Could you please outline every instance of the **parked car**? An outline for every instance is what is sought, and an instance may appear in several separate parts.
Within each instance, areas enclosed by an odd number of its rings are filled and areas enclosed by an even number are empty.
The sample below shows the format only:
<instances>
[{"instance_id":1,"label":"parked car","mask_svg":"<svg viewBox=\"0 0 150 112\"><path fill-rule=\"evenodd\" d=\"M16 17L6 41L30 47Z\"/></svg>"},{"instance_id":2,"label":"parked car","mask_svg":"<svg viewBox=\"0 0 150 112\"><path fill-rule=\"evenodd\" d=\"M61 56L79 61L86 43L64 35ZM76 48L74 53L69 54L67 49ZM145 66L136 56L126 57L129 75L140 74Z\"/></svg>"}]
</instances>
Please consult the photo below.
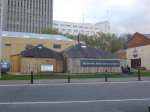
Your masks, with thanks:
<instances>
[{"instance_id":1,"label":"parked car","mask_svg":"<svg viewBox=\"0 0 150 112\"><path fill-rule=\"evenodd\" d=\"M10 62L1 62L1 72L8 72L10 69Z\"/></svg>"}]
</instances>

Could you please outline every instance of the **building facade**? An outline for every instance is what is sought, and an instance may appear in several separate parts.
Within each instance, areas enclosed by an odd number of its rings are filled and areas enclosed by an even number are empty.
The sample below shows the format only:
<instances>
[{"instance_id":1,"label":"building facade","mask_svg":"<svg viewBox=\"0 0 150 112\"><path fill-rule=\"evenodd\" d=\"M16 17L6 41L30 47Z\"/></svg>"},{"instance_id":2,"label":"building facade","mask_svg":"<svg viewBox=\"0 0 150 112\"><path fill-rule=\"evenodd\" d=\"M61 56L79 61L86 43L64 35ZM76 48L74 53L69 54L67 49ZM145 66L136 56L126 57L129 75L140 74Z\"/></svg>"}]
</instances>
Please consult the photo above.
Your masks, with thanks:
<instances>
[{"instance_id":1,"label":"building facade","mask_svg":"<svg viewBox=\"0 0 150 112\"><path fill-rule=\"evenodd\" d=\"M135 68L140 69L138 68L150 70L150 49L149 51L150 47L150 34L141 34L137 32L136 32L128 43L127 54L126 53L127 59L127 65L131 67L131 68Z\"/></svg>"},{"instance_id":2,"label":"building facade","mask_svg":"<svg viewBox=\"0 0 150 112\"><path fill-rule=\"evenodd\" d=\"M28 49L34 46L41 45L42 45L48 48L58 52L71 46L78 43L77 41L74 41L70 39L60 35L56 35L42 34L29 33L17 32L13 32L3 31L2 44L2 61L5 62L10 62L10 55L14 55L18 54L22 51L26 49Z\"/></svg>"},{"instance_id":3,"label":"building facade","mask_svg":"<svg viewBox=\"0 0 150 112\"><path fill-rule=\"evenodd\" d=\"M79 33L84 34L90 36L96 34L100 32L105 33L110 33L110 25L108 21L96 23L97 24L85 23L74 23L70 22L58 21L53 21L53 28L55 28L59 30L59 32L62 32L63 34L68 33L72 35L78 35Z\"/></svg>"},{"instance_id":4,"label":"building facade","mask_svg":"<svg viewBox=\"0 0 150 112\"><path fill-rule=\"evenodd\" d=\"M121 73L121 66L124 66L125 64L125 60L122 58L111 53L106 52L95 48L84 44L79 43L66 49L62 51L61 51L63 55L64 59L64 71L66 72L70 71L70 73L103 73L107 70L108 73Z\"/></svg>"},{"instance_id":5,"label":"building facade","mask_svg":"<svg viewBox=\"0 0 150 112\"><path fill-rule=\"evenodd\" d=\"M44 29L51 28L53 27L53 0L3 0L3 7L4 5L3 12L3 31L23 32L36 33L42 33L40 32Z\"/></svg>"}]
</instances>

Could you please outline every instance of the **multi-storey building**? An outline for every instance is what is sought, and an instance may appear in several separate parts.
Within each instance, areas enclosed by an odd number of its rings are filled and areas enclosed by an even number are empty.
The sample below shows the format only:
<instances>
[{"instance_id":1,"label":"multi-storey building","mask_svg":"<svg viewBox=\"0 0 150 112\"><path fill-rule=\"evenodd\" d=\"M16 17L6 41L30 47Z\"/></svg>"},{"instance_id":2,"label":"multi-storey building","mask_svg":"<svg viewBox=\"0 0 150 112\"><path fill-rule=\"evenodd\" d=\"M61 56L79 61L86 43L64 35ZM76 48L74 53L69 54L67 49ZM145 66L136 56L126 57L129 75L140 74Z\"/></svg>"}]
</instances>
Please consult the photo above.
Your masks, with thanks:
<instances>
[{"instance_id":1,"label":"multi-storey building","mask_svg":"<svg viewBox=\"0 0 150 112\"><path fill-rule=\"evenodd\" d=\"M74 23L70 22L58 21L53 21L53 28L55 28L59 30L59 32L62 32L63 34L68 33L74 35L78 35L80 33L91 36L92 35L97 34L99 32L106 33L110 33L110 25L108 21L96 23L97 24L85 23Z\"/></svg>"},{"instance_id":2,"label":"multi-storey building","mask_svg":"<svg viewBox=\"0 0 150 112\"><path fill-rule=\"evenodd\" d=\"M4 12L3 17L3 31L7 31L22 32L39 33L44 29L51 28L53 27L53 0L3 0L3 7L4 5L3 12Z\"/></svg>"}]
</instances>

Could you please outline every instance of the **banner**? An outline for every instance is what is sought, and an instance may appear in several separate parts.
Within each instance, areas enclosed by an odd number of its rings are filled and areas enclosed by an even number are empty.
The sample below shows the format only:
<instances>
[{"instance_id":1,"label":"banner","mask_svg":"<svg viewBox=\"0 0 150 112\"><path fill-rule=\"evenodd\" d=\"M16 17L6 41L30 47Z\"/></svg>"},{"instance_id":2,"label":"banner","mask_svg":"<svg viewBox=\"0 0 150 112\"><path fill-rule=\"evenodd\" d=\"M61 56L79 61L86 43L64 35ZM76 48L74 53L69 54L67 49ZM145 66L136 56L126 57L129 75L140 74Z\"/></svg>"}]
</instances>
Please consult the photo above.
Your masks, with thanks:
<instances>
[{"instance_id":1,"label":"banner","mask_svg":"<svg viewBox=\"0 0 150 112\"><path fill-rule=\"evenodd\" d=\"M80 65L82 67L119 67L120 66L120 62L117 60L81 60Z\"/></svg>"}]
</instances>

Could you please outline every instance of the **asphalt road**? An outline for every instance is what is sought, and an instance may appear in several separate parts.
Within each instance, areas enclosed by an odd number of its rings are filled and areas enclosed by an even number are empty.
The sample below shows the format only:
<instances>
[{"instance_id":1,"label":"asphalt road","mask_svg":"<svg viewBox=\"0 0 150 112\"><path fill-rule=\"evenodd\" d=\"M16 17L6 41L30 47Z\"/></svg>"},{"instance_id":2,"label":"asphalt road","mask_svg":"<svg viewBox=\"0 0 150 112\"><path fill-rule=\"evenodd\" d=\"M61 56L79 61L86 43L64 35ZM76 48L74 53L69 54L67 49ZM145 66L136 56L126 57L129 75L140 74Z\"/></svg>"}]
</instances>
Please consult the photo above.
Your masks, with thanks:
<instances>
[{"instance_id":1,"label":"asphalt road","mask_svg":"<svg viewBox=\"0 0 150 112\"><path fill-rule=\"evenodd\" d=\"M76 83L54 84L30 84L4 85L0 85L0 112L149 112L148 106L150 106L150 82L148 81L144 81L140 82L112 82L104 83L106 82L98 83Z\"/></svg>"}]
</instances>

